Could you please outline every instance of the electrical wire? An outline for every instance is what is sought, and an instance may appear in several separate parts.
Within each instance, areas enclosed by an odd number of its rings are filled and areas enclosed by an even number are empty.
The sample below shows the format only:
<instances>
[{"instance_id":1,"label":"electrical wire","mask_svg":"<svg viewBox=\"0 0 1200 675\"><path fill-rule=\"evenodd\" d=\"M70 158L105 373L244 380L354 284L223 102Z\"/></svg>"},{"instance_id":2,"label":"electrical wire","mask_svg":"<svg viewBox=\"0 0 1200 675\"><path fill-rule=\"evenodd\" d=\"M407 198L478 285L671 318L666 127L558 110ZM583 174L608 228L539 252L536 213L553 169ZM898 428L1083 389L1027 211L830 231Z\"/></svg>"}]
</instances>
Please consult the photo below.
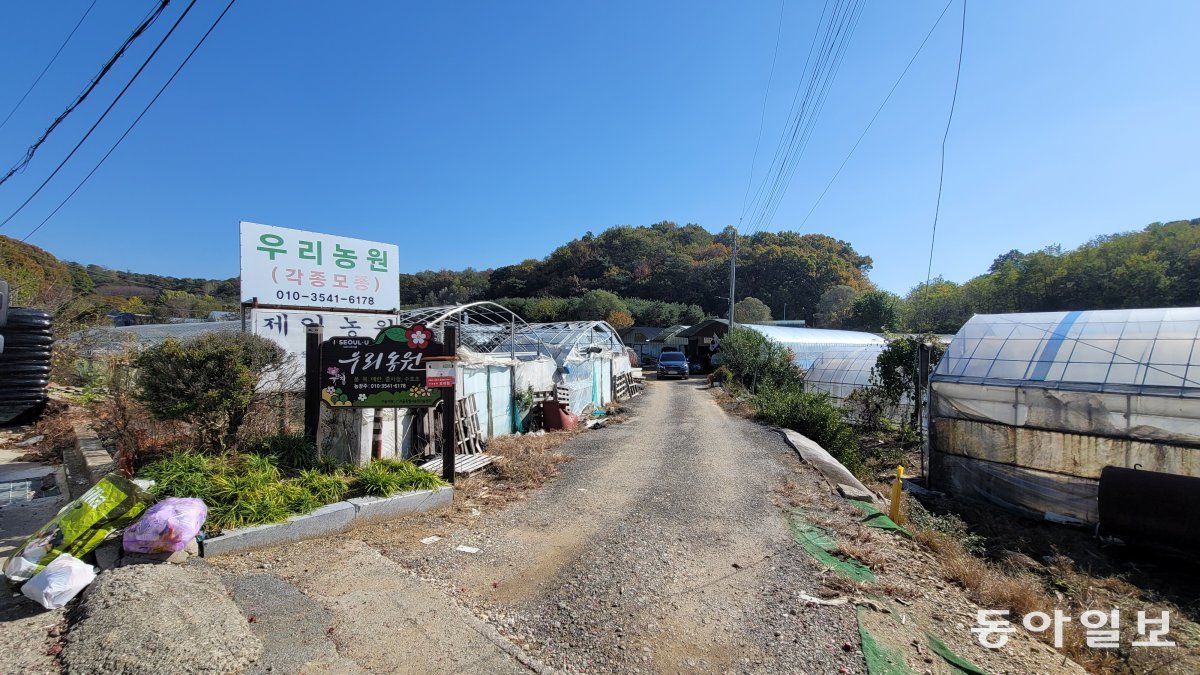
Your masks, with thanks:
<instances>
[{"instance_id":1,"label":"electrical wire","mask_svg":"<svg viewBox=\"0 0 1200 675\"><path fill-rule=\"evenodd\" d=\"M93 0L55 53L47 64L38 75L20 99L0 124L0 129L2 129L26 100L29 95L36 87L46 73L55 62L94 7L98 0Z\"/></svg>"},{"instance_id":2,"label":"electrical wire","mask_svg":"<svg viewBox=\"0 0 1200 675\"><path fill-rule=\"evenodd\" d=\"M5 226L33 200L58 173L74 155L121 99L159 51L194 6L197 0L192 0L189 4L127 83L101 115L80 140L54 170L24 202L0 224L0 229Z\"/></svg>"},{"instance_id":3,"label":"electrical wire","mask_svg":"<svg viewBox=\"0 0 1200 675\"><path fill-rule=\"evenodd\" d=\"M796 171L844 58L845 53L859 21L865 3L861 0L837 1L826 20L820 47L798 86L788 124L778 145L768 176L760 186L753 203L751 224L747 231L748 235L758 231L771 222Z\"/></svg>"},{"instance_id":4,"label":"electrical wire","mask_svg":"<svg viewBox=\"0 0 1200 675\"><path fill-rule=\"evenodd\" d=\"M828 192L854 153L861 143L911 67L948 11L954 0L948 0L943 10L916 50L880 105L840 165L806 215L798 229L802 229Z\"/></svg>"},{"instance_id":5,"label":"electrical wire","mask_svg":"<svg viewBox=\"0 0 1200 675\"><path fill-rule=\"evenodd\" d=\"M965 27L967 11L967 0L963 0L962 21L960 31L960 46L958 54L954 87L952 99L941 147L941 157L937 197L931 235L931 241L926 281L924 286L922 304L925 305L926 319L928 319L928 294L933 261L938 219L940 214L940 204L943 190L945 161L945 148L955 109L961 72L962 59L965 42Z\"/></svg>"},{"instance_id":6,"label":"electrical wire","mask_svg":"<svg viewBox=\"0 0 1200 675\"><path fill-rule=\"evenodd\" d=\"M182 70L231 8L236 0L231 0L224 9L168 79L123 133L85 177L80 182L37 226L22 238L22 242L26 241L56 215L96 172L136 126Z\"/></svg>"},{"instance_id":7,"label":"electrical wire","mask_svg":"<svg viewBox=\"0 0 1200 675\"><path fill-rule=\"evenodd\" d=\"M760 123L757 134L755 147L753 153L749 177L744 195L742 208L739 218L739 229L746 211L750 190L752 186L755 169L765 121L765 116L781 38L782 23L787 0L781 0L776 40L769 75L760 116Z\"/></svg>"},{"instance_id":8,"label":"electrical wire","mask_svg":"<svg viewBox=\"0 0 1200 675\"><path fill-rule=\"evenodd\" d=\"M24 170L28 165L37 151L58 126L85 100L128 49L157 19L165 9L171 0L160 0L158 5L148 14L121 46L108 60L99 72L84 90L51 124L35 142L27 150L25 156L6 173L0 180L1 186L16 173Z\"/></svg>"}]
</instances>

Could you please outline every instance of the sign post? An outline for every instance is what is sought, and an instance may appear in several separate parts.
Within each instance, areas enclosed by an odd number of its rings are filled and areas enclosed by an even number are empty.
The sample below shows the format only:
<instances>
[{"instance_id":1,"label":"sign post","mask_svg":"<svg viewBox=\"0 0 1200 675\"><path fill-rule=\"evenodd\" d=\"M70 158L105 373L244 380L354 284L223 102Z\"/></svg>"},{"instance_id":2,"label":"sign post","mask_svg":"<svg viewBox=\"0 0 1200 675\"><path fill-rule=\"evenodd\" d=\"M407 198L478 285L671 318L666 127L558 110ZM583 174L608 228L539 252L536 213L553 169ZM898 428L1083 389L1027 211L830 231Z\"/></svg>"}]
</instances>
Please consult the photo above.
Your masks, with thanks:
<instances>
[{"instance_id":1,"label":"sign post","mask_svg":"<svg viewBox=\"0 0 1200 675\"><path fill-rule=\"evenodd\" d=\"M305 438L315 445L317 441L321 400L320 391L321 345L322 329L320 325L306 327L305 376L305 387L304 432Z\"/></svg>"},{"instance_id":2,"label":"sign post","mask_svg":"<svg viewBox=\"0 0 1200 675\"><path fill-rule=\"evenodd\" d=\"M452 373L448 385L441 389L444 409L443 416L442 478L447 482L453 484L455 480L456 430L456 405L455 385ZM449 356L455 359L457 346L457 332L455 326L444 326L444 344ZM452 360L450 372L455 373Z\"/></svg>"}]
</instances>

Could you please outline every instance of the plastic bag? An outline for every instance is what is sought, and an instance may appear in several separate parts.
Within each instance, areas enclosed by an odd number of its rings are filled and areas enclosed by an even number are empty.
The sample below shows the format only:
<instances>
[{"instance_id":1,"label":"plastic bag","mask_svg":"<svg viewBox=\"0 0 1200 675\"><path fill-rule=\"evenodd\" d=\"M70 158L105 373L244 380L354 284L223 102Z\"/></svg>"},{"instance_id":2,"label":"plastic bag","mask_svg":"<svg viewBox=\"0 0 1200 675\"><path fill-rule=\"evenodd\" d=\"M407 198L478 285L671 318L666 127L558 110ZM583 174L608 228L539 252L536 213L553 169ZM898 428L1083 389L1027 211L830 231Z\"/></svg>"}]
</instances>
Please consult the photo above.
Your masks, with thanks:
<instances>
[{"instance_id":1,"label":"plastic bag","mask_svg":"<svg viewBox=\"0 0 1200 675\"><path fill-rule=\"evenodd\" d=\"M195 498L183 498L169 497L150 507L142 517L125 530L122 542L125 552L149 554L158 553L172 553L184 549L189 541L196 537L204 523L207 515L207 508L202 500Z\"/></svg>"},{"instance_id":2,"label":"plastic bag","mask_svg":"<svg viewBox=\"0 0 1200 675\"><path fill-rule=\"evenodd\" d=\"M24 595L47 609L57 609L62 607L93 581L96 576L93 567L68 554L63 553L56 558L22 586L21 591Z\"/></svg>"},{"instance_id":3,"label":"plastic bag","mask_svg":"<svg viewBox=\"0 0 1200 675\"><path fill-rule=\"evenodd\" d=\"M63 553L79 558L94 549L112 531L125 526L139 516L154 499L151 495L129 480L115 474L109 474L77 499L69 503L49 522L23 542L4 563L4 574L14 586L26 582Z\"/></svg>"}]
</instances>

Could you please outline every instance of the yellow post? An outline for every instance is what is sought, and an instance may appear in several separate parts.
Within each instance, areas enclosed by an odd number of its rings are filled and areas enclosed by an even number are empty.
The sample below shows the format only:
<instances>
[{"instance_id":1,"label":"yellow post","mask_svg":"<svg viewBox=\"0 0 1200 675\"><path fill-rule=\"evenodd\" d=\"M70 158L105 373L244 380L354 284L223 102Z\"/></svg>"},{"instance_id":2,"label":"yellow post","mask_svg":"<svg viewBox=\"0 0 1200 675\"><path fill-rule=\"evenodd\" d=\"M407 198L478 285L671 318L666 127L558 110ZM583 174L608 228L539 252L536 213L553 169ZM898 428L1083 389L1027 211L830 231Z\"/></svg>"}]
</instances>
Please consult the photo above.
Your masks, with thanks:
<instances>
[{"instance_id":1,"label":"yellow post","mask_svg":"<svg viewBox=\"0 0 1200 675\"><path fill-rule=\"evenodd\" d=\"M897 466L897 475L892 487L891 502L889 516L894 523L901 524L901 516L900 507L902 496L902 481L904 473L903 466Z\"/></svg>"}]
</instances>

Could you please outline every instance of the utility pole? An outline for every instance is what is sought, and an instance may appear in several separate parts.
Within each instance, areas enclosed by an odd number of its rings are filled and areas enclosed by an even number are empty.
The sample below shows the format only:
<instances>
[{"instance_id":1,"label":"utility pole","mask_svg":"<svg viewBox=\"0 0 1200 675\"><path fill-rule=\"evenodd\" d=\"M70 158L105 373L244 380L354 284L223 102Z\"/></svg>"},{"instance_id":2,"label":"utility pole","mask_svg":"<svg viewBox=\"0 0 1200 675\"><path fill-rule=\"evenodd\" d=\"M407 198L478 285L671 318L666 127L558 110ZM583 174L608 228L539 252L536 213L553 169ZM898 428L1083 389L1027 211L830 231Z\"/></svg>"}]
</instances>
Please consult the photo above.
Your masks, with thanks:
<instances>
[{"instance_id":1,"label":"utility pole","mask_svg":"<svg viewBox=\"0 0 1200 675\"><path fill-rule=\"evenodd\" d=\"M733 228L733 240L730 264L730 284L729 307L729 325L731 329L735 324L735 296L736 274L736 264L738 235L737 228Z\"/></svg>"}]
</instances>

